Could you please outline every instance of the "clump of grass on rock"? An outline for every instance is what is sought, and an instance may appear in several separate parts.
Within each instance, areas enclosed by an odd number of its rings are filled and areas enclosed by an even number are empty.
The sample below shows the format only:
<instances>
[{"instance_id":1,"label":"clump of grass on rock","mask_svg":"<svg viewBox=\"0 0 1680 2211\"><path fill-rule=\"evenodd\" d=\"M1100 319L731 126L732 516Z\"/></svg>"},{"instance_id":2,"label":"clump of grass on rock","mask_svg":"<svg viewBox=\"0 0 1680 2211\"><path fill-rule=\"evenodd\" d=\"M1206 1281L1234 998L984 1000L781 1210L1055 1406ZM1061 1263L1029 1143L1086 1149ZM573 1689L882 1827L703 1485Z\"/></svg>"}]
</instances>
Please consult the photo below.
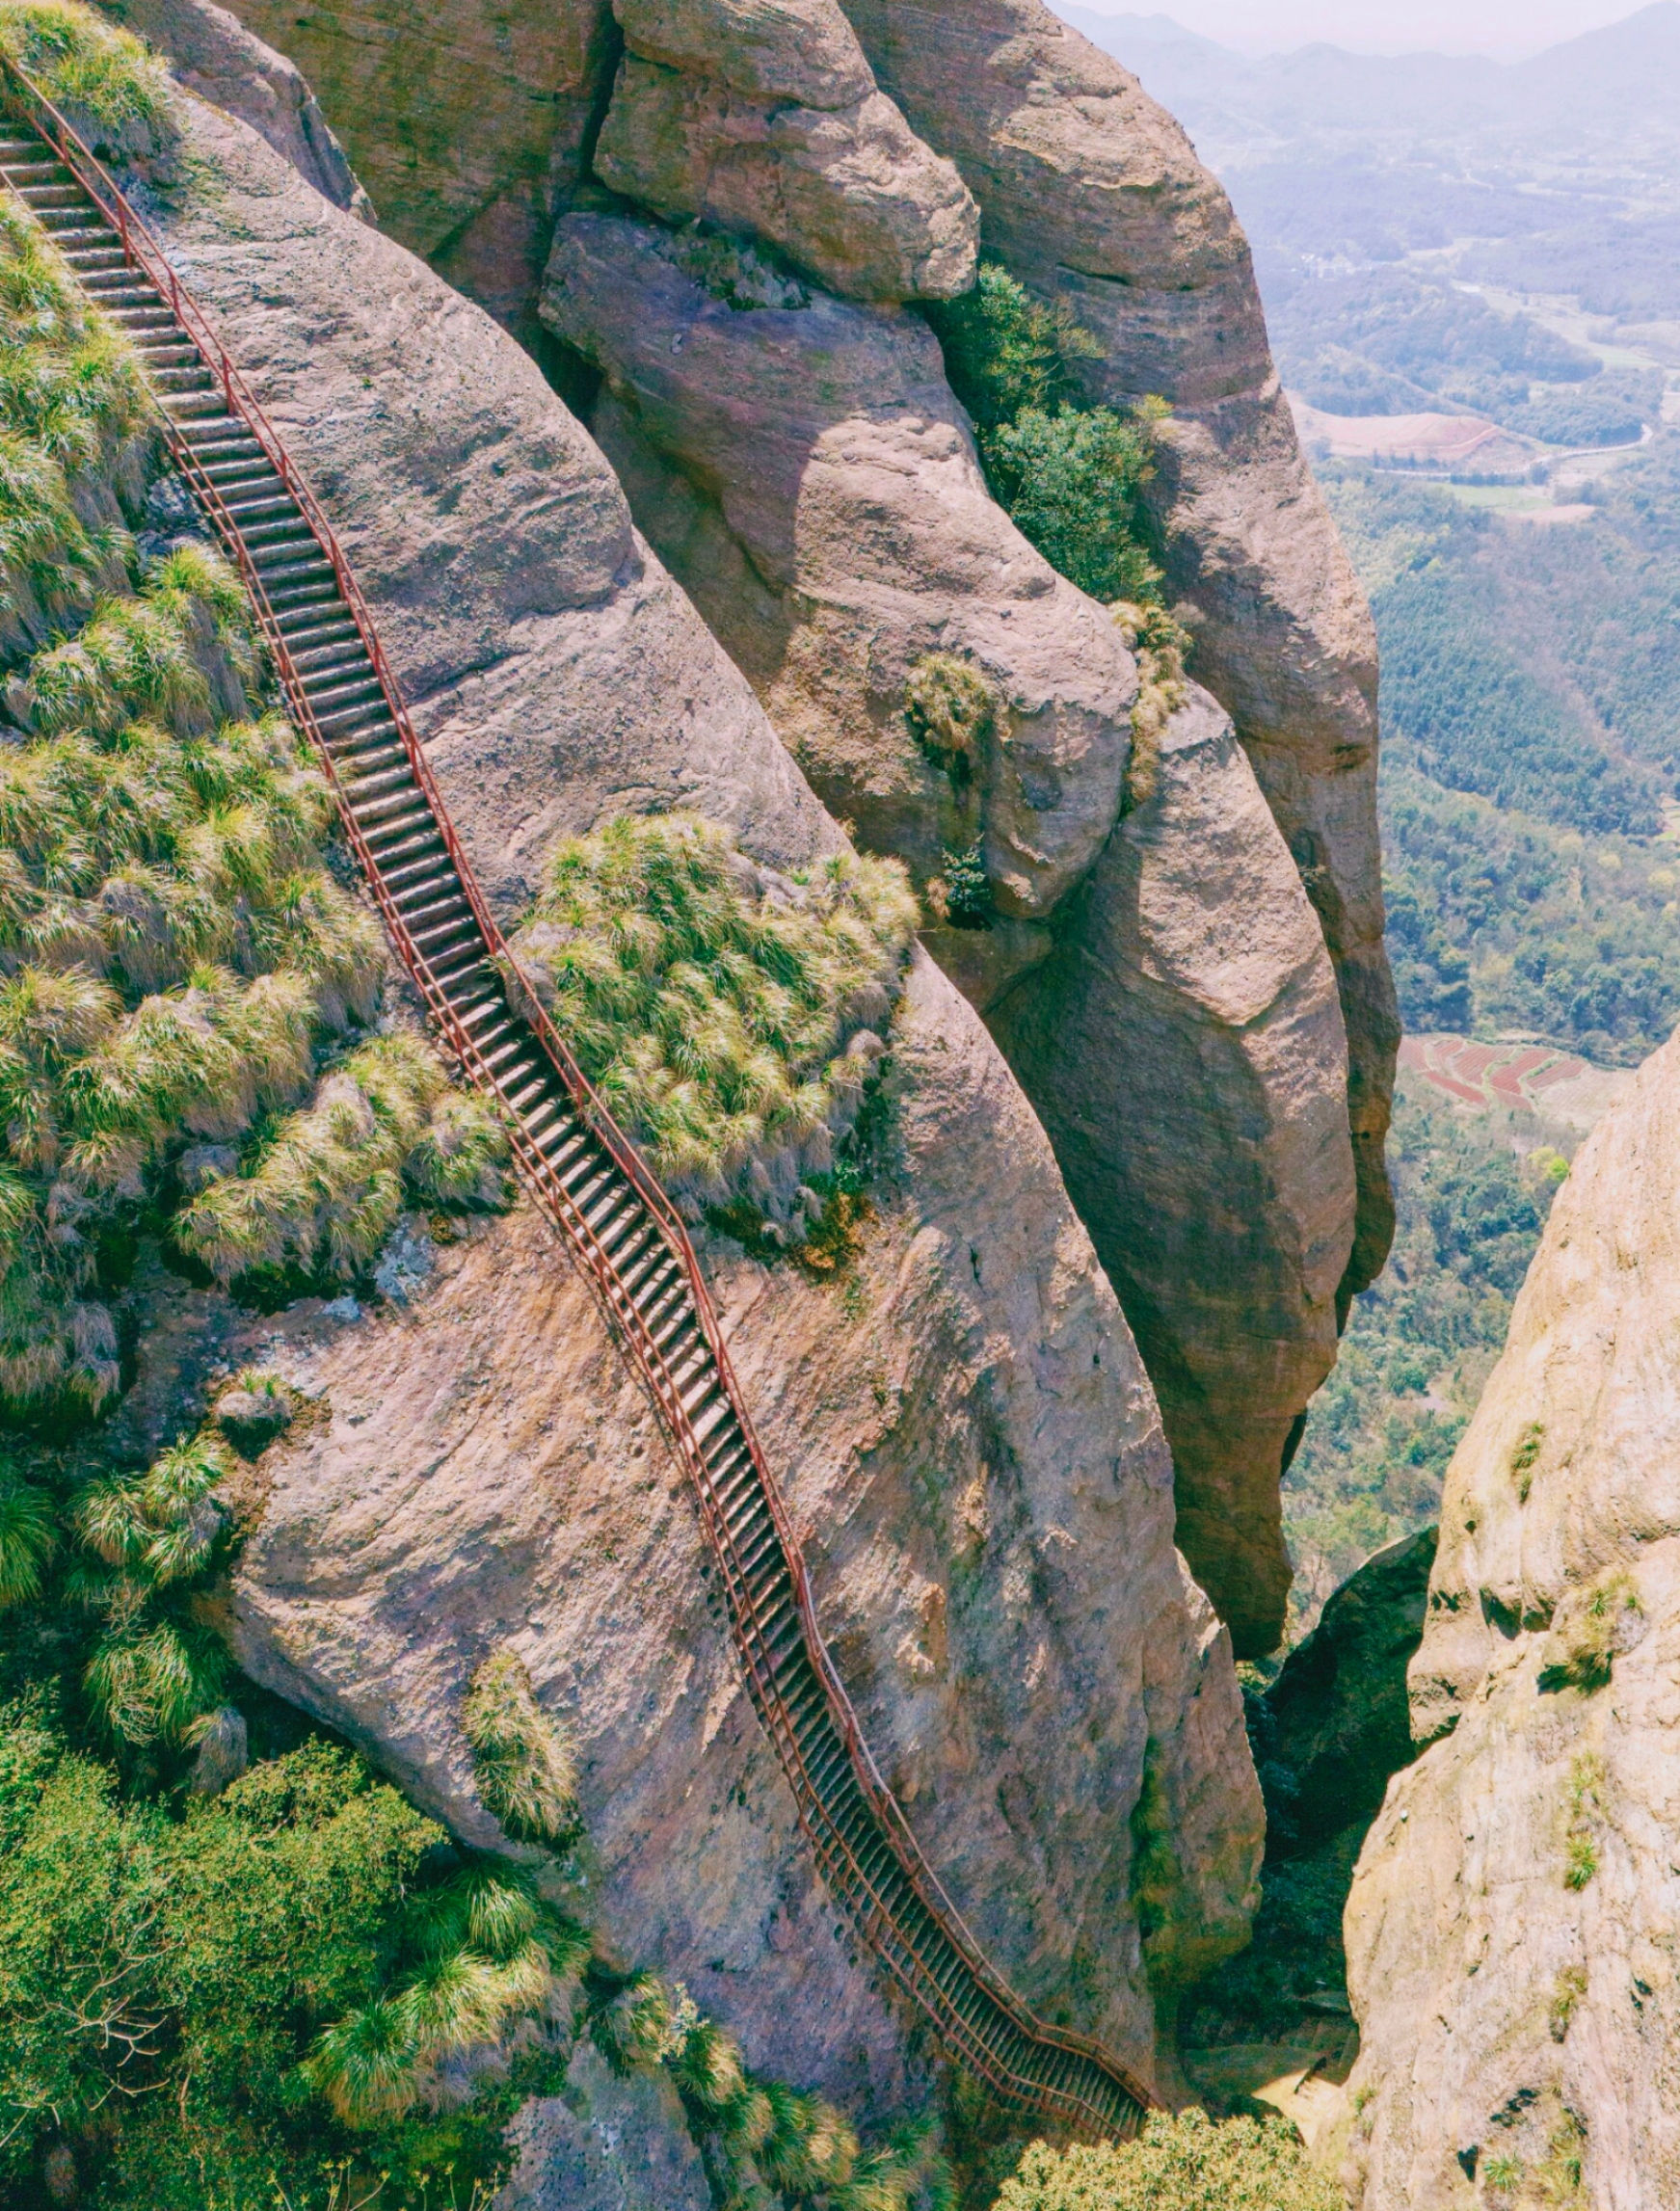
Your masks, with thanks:
<instances>
[{"instance_id":1,"label":"clump of grass on rock","mask_svg":"<svg viewBox=\"0 0 1680 2211\"><path fill-rule=\"evenodd\" d=\"M29 73L98 150L139 152L153 147L170 133L170 81L166 68L139 38L101 19L95 12L71 0L0 0L0 47Z\"/></svg>"},{"instance_id":2,"label":"clump of grass on rock","mask_svg":"<svg viewBox=\"0 0 1680 2211\"><path fill-rule=\"evenodd\" d=\"M574 1840L581 1828L575 1757L565 1730L539 1708L527 1669L515 1652L505 1647L491 1654L474 1672L462 1710L462 1727L471 1751L475 1777L485 1802L511 1836L562 1849Z\"/></svg>"},{"instance_id":3,"label":"clump of grass on rock","mask_svg":"<svg viewBox=\"0 0 1680 2211\"><path fill-rule=\"evenodd\" d=\"M880 1049L919 916L898 864L840 854L814 865L803 882L779 876L741 856L721 829L690 815L620 819L557 850L536 913L514 947L562 1033L617 1120L645 1147L654 1170L688 1212L746 1199L772 1222L791 1218L805 1179L831 1170L836 1137L851 1126Z\"/></svg>"}]
</instances>

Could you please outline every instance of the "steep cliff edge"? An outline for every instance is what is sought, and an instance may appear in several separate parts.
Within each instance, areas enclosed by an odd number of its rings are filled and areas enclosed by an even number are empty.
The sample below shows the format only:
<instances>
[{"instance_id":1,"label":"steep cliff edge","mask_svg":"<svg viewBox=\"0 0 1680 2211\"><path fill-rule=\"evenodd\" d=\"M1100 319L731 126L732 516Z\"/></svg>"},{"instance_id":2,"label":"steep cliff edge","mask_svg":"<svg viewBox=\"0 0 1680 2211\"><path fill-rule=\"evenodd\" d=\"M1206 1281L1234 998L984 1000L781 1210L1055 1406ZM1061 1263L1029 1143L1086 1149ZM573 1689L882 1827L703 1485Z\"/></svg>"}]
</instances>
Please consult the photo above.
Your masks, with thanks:
<instances>
[{"instance_id":1,"label":"steep cliff edge","mask_svg":"<svg viewBox=\"0 0 1680 2211\"><path fill-rule=\"evenodd\" d=\"M1349 1117L1359 1172L1360 1220L1344 1293L1374 1280L1392 1240L1393 1210L1383 1159L1400 1026L1385 955L1376 815L1375 638L1367 605L1299 447L1269 352L1248 249L1226 198L1178 126L1120 66L1033 0L842 0L880 80L920 132L955 161L981 208L984 246L1046 297L1060 298L1103 340L1103 356L1082 364L1095 395L1121 405L1152 392L1173 403L1160 498L1169 581L1198 614L1191 669L1232 714L1319 914L1341 981L1350 1057Z\"/></svg>"},{"instance_id":2,"label":"steep cliff edge","mask_svg":"<svg viewBox=\"0 0 1680 2211\"><path fill-rule=\"evenodd\" d=\"M1448 1474L1425 1636L1410 1672L1413 1729L1430 1747L1393 1782L1361 1859L1346 1917L1351 1990L1363 2036L1349 2174L1364 2207L1579 2202L1653 2211L1680 2195L1680 1994L1676 1982L1680 1892L1673 1862L1680 1735L1680 1413L1672 1353L1680 1292L1680 1042L1653 1055L1577 1157L1516 1306L1506 1349Z\"/></svg>"},{"instance_id":3,"label":"steep cliff edge","mask_svg":"<svg viewBox=\"0 0 1680 2211\"><path fill-rule=\"evenodd\" d=\"M1151 2065L1154 2000L1242 1936L1261 1824L1226 1637L1172 1548L1171 1465L1137 1354L1035 1120L984 1030L929 960L917 956L891 1035L893 1137L853 1265L826 1288L715 1239L707 1250L745 1385L812 1547L819 1607L883 1761L953 1896L1031 2000ZM604 1936L632 1960L681 1974L764 2066L881 2111L920 2089L927 2060L908 2023L836 1942L785 1787L750 1719L708 1601L699 1540L646 1408L547 1232L522 1211L446 1251L385 1309L307 1303L265 1320L210 1292L147 1281L143 1376L122 1419L129 1450L170 1434L215 1372L250 1354L307 1387L321 1418L264 1457L264 1496L224 1614L247 1668L349 1732L470 1841L495 1842L459 1731L462 1691L490 1645L510 1641L582 1743ZM475 866L505 912L526 904L552 838L623 812L693 808L761 861L792 871L842 843L741 679L643 543L599 452L511 339L399 248L327 203L249 129L208 106L183 102L190 147L216 185L154 206L158 227L324 501L373 606ZM1135 1851L1152 1851L1148 1913L1133 1899Z\"/></svg>"},{"instance_id":4,"label":"steep cliff edge","mask_svg":"<svg viewBox=\"0 0 1680 2211\"><path fill-rule=\"evenodd\" d=\"M540 302L550 361L622 477L639 525L696 600L825 801L867 847L906 857L920 887L959 864L982 874L980 925L936 928L928 946L991 1022L1042 1117L1140 1342L1172 1443L1188 1556L1245 1654L1274 1646L1289 1576L1276 1487L1300 1414L1333 1362L1339 1316L1386 1253L1391 1218L1381 1157L1396 1031L1382 946L1374 816L1374 650L1362 599L1299 455L1270 365L1245 246L1219 190L1133 81L1035 5L955 13L793 0L755 9L732 0L576 0L562 12L581 71L561 103L541 201L558 221ZM1071 1066L1052 1015L1071 973L1145 952L1137 930L1080 941L1102 899L1074 899L1123 811L1133 674L1124 638L1027 544L992 498L917 301L959 294L973 279L976 203L986 253L1071 309L1096 345L1077 365L1094 401L1171 400L1154 496L1168 594L1196 627L1190 670L1234 716L1242 751L1182 789L1156 836L1183 843L1173 867L1212 911L1198 961L1147 978L1164 1048L1155 1068L1129 1066L1113 1034ZM478 25L471 9L386 15L378 72L360 21L245 2L241 13L307 64L373 182L384 220L528 338L534 314L436 236L424 175L393 160L393 140L416 135L467 191L490 144L481 106L449 100L443 58ZM1172 1134L1176 1084L1155 1075L1191 1061L1211 1050L1209 1140L1232 1203L1213 1204ZM956 662L986 696L973 741L950 751L921 709ZM386 75L407 50L424 122L386 104ZM1219 969L1257 914L1235 998ZM1278 827L1259 835L1249 800L1256 777ZM1219 844L1224 866L1195 869L1196 848Z\"/></svg>"}]
</instances>

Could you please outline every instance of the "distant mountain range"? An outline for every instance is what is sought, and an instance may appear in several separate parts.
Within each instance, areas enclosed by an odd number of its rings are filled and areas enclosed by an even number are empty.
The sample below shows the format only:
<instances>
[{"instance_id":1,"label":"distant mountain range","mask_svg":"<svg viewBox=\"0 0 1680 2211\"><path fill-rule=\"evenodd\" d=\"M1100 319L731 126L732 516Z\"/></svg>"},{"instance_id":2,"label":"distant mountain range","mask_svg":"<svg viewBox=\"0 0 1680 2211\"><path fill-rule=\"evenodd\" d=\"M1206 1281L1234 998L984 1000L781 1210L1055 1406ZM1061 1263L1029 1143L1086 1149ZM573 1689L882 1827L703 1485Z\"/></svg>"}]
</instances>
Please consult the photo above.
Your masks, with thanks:
<instances>
[{"instance_id":1,"label":"distant mountain range","mask_svg":"<svg viewBox=\"0 0 1680 2211\"><path fill-rule=\"evenodd\" d=\"M1613 138L1631 159L1680 142L1680 0L1660 0L1612 26L1584 35L1519 64L1428 54L1389 57L1358 55L1322 42L1266 59L1253 60L1187 31L1165 14L1107 14L1067 0L1055 12L1139 75L1150 93L1179 116L1213 165L1266 158L1280 140L1330 140L1346 132L1440 145L1470 131L1493 131L1507 145L1564 131L1573 140Z\"/></svg>"}]
</instances>

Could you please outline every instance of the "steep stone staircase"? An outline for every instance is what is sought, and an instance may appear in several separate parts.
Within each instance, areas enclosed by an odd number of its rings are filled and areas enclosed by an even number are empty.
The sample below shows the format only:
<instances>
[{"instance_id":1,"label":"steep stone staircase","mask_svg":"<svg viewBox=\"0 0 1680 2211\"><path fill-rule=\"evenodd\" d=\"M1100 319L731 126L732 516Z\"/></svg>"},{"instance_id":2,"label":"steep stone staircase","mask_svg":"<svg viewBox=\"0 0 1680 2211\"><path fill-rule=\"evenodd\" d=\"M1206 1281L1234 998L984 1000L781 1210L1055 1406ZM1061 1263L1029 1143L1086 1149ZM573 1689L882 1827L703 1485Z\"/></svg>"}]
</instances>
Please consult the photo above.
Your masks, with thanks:
<instances>
[{"instance_id":1,"label":"steep stone staircase","mask_svg":"<svg viewBox=\"0 0 1680 2211\"><path fill-rule=\"evenodd\" d=\"M128 336L145 366L175 462L250 591L295 724L312 739L394 946L468 1079L498 1100L527 1186L568 1237L649 1389L696 1495L704 1535L723 1582L734 1649L759 1717L775 1745L828 1892L891 1978L934 2027L947 2054L1007 2106L1081 2135L1128 2136L1152 2099L1098 2044L1038 2022L991 1965L937 1882L871 1758L819 1633L798 1543L757 1439L682 1219L596 1098L541 1007L522 986L442 806L365 604L328 522L211 329L115 182L33 82L1 57L8 95L0 121L0 178L44 227L92 304Z\"/></svg>"}]
</instances>

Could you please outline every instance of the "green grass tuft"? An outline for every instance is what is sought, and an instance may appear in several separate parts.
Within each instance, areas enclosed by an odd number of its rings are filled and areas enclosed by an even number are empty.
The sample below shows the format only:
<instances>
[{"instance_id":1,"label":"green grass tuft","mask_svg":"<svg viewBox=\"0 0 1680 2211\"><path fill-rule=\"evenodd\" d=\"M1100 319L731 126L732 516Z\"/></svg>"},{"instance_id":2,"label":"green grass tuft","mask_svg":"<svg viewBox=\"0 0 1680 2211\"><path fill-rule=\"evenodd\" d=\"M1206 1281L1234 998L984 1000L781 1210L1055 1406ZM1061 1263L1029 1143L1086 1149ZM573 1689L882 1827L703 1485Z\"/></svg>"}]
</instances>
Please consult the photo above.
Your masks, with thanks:
<instances>
[{"instance_id":1,"label":"green grass tuft","mask_svg":"<svg viewBox=\"0 0 1680 2211\"><path fill-rule=\"evenodd\" d=\"M803 1181L832 1165L834 1140L853 1120L872 1063L867 1052L847 1049L855 1035L888 1020L919 917L897 864L837 854L800 886L753 867L715 827L690 816L621 818L558 849L535 915L515 945L564 1036L615 1116L647 1150L655 1170L690 1211L745 1197L775 1221L790 1218Z\"/></svg>"},{"instance_id":2,"label":"green grass tuft","mask_svg":"<svg viewBox=\"0 0 1680 2211\"><path fill-rule=\"evenodd\" d=\"M503 1648L489 1656L474 1672L462 1710L462 1728L471 1750L474 1772L483 1800L507 1831L518 1839L564 1848L581 1829L575 1756L566 1731L538 1706L527 1670L513 1650Z\"/></svg>"},{"instance_id":3,"label":"green grass tuft","mask_svg":"<svg viewBox=\"0 0 1680 2211\"><path fill-rule=\"evenodd\" d=\"M169 127L171 90L168 72L140 39L100 19L92 9L75 4L75 0L0 0L0 46L37 80L57 104L78 110L109 140L123 141L130 125L140 125L153 135Z\"/></svg>"}]
</instances>

